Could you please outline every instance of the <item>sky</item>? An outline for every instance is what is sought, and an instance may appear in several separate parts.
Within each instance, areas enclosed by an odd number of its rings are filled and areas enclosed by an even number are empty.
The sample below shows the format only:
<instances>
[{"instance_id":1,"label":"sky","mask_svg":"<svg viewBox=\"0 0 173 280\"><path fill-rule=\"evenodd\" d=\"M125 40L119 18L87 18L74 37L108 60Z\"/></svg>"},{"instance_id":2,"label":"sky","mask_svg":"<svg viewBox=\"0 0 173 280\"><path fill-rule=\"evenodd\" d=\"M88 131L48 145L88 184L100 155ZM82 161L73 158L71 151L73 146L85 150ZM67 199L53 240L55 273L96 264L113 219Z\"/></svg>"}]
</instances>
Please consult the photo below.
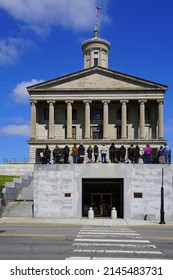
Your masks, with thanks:
<instances>
[{"instance_id":1,"label":"sky","mask_svg":"<svg viewBox=\"0 0 173 280\"><path fill-rule=\"evenodd\" d=\"M101 38L108 40L111 44L111 48L109 56L109 65L110 69L168 86L165 96L164 115L164 135L173 153L173 0L73 0L0 0L0 98L1 105L0 118L0 163L4 163L4 159L29 159L29 146L27 142L30 137L30 112L29 95L26 90L27 86L82 70L83 66L83 54L80 46L84 41L93 37L93 31L96 20L96 6L100 6L99 17L99 34Z\"/></svg>"}]
</instances>

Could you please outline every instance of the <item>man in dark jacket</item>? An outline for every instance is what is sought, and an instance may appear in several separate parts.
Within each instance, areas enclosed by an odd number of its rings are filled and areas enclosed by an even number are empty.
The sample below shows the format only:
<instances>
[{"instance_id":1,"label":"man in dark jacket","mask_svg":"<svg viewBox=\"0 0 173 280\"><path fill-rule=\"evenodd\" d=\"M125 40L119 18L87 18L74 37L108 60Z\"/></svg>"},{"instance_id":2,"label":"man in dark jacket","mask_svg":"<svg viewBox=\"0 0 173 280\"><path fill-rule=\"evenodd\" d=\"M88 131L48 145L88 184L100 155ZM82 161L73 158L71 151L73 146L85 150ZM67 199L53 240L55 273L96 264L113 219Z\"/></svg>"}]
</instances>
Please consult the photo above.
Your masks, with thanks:
<instances>
[{"instance_id":1,"label":"man in dark jacket","mask_svg":"<svg viewBox=\"0 0 173 280\"><path fill-rule=\"evenodd\" d=\"M116 151L116 148L114 144L115 143L112 143L109 149L109 156L112 164L113 163L115 162Z\"/></svg>"},{"instance_id":2,"label":"man in dark jacket","mask_svg":"<svg viewBox=\"0 0 173 280\"><path fill-rule=\"evenodd\" d=\"M121 144L120 151L120 162L125 163L126 149L123 144L122 146Z\"/></svg>"},{"instance_id":3,"label":"man in dark jacket","mask_svg":"<svg viewBox=\"0 0 173 280\"><path fill-rule=\"evenodd\" d=\"M68 164L69 162L69 154L70 150L67 144L66 145L63 150L64 160L64 164Z\"/></svg>"},{"instance_id":4,"label":"man in dark jacket","mask_svg":"<svg viewBox=\"0 0 173 280\"><path fill-rule=\"evenodd\" d=\"M82 143L81 143L78 148L78 163L82 163L81 164L84 162L85 148Z\"/></svg>"}]
</instances>

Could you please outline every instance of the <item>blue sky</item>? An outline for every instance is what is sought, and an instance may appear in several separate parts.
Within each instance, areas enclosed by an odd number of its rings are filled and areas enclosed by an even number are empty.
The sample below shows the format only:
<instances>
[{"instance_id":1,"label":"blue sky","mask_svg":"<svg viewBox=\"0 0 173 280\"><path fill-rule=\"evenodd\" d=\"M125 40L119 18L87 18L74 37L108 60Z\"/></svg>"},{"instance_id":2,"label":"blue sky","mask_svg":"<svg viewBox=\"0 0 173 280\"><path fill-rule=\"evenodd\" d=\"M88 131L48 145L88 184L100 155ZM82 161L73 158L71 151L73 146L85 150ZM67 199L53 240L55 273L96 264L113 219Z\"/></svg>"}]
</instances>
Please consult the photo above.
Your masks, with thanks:
<instances>
[{"instance_id":1,"label":"blue sky","mask_svg":"<svg viewBox=\"0 0 173 280\"><path fill-rule=\"evenodd\" d=\"M81 45L83 41L92 37L95 20L95 6L103 7L99 14L99 20L100 36L111 43L111 49L109 57L109 69L121 72L162 84L167 85L168 89L165 96L164 117L164 133L169 145L173 151L173 78L173 0L167 0L91 0L14 0L0 0L0 89L1 103L0 126L0 163L5 158L29 158L29 150L27 141L30 137L30 113L29 96L26 90L26 86L75 72L83 69L83 55L81 49Z\"/></svg>"}]
</instances>

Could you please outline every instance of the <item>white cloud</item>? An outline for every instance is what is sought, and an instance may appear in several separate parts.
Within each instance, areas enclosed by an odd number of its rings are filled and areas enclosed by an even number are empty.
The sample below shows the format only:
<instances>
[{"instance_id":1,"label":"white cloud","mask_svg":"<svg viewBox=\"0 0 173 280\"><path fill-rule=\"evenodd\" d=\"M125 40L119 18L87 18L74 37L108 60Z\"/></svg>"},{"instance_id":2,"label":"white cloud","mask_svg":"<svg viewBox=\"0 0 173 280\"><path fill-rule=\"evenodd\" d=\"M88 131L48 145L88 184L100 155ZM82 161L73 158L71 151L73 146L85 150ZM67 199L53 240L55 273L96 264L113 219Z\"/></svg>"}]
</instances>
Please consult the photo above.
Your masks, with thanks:
<instances>
[{"instance_id":1,"label":"white cloud","mask_svg":"<svg viewBox=\"0 0 173 280\"><path fill-rule=\"evenodd\" d=\"M0 65L10 64L14 62L24 51L32 45L32 44L29 40L25 40L20 38L16 38L10 37L11 38L4 39L0 39Z\"/></svg>"},{"instance_id":2,"label":"white cloud","mask_svg":"<svg viewBox=\"0 0 173 280\"><path fill-rule=\"evenodd\" d=\"M13 136L30 136L30 126L28 124L18 125L8 124L10 125L0 127L0 135Z\"/></svg>"},{"instance_id":3,"label":"white cloud","mask_svg":"<svg viewBox=\"0 0 173 280\"><path fill-rule=\"evenodd\" d=\"M91 29L95 22L95 9L97 4L97 0L43 0L39 1L31 0L0 0L0 8L3 8L17 20L25 24L30 28L34 29L38 33L44 33L50 31L51 27L59 25L65 27L69 27L75 30L84 30ZM102 22L106 24L109 18L106 11L107 0L103 4L104 8L102 11Z\"/></svg>"},{"instance_id":4,"label":"white cloud","mask_svg":"<svg viewBox=\"0 0 173 280\"><path fill-rule=\"evenodd\" d=\"M12 93L12 98L13 98L15 102L19 103L28 104L29 102L29 93L28 93L26 88L29 86L39 83L43 82L43 80L39 80L33 79L30 81L24 81L18 84L17 84Z\"/></svg>"}]
</instances>

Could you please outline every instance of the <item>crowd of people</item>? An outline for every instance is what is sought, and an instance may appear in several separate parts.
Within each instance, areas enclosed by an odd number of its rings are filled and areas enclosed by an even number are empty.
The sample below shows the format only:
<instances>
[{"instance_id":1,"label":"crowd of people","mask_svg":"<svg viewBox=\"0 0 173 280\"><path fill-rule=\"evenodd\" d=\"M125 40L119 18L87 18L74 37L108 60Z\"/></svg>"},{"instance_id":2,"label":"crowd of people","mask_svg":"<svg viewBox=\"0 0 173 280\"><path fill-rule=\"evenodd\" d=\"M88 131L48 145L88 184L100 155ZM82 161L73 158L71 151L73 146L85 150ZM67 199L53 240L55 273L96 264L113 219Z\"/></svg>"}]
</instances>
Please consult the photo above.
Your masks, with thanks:
<instances>
[{"instance_id":1,"label":"crowd of people","mask_svg":"<svg viewBox=\"0 0 173 280\"><path fill-rule=\"evenodd\" d=\"M42 164L46 164L51 163L58 164L62 163L67 164L71 162L74 164L81 164L85 162L90 163L98 163L96 162L107 163L109 162L114 163L137 163L142 162L146 164L154 163L167 164L171 163L171 151L166 143L158 148L158 150L154 153L152 149L148 143L145 148L141 150L137 143L136 145L132 144L126 149L123 144L118 149L113 142L108 148L104 143L100 148L95 144L94 146L90 145L86 148L82 143L78 147L75 143L70 150L67 143L62 150L57 144L54 148L52 155L52 160L51 157L51 150L47 144L45 148L40 154L40 160Z\"/></svg>"}]
</instances>

